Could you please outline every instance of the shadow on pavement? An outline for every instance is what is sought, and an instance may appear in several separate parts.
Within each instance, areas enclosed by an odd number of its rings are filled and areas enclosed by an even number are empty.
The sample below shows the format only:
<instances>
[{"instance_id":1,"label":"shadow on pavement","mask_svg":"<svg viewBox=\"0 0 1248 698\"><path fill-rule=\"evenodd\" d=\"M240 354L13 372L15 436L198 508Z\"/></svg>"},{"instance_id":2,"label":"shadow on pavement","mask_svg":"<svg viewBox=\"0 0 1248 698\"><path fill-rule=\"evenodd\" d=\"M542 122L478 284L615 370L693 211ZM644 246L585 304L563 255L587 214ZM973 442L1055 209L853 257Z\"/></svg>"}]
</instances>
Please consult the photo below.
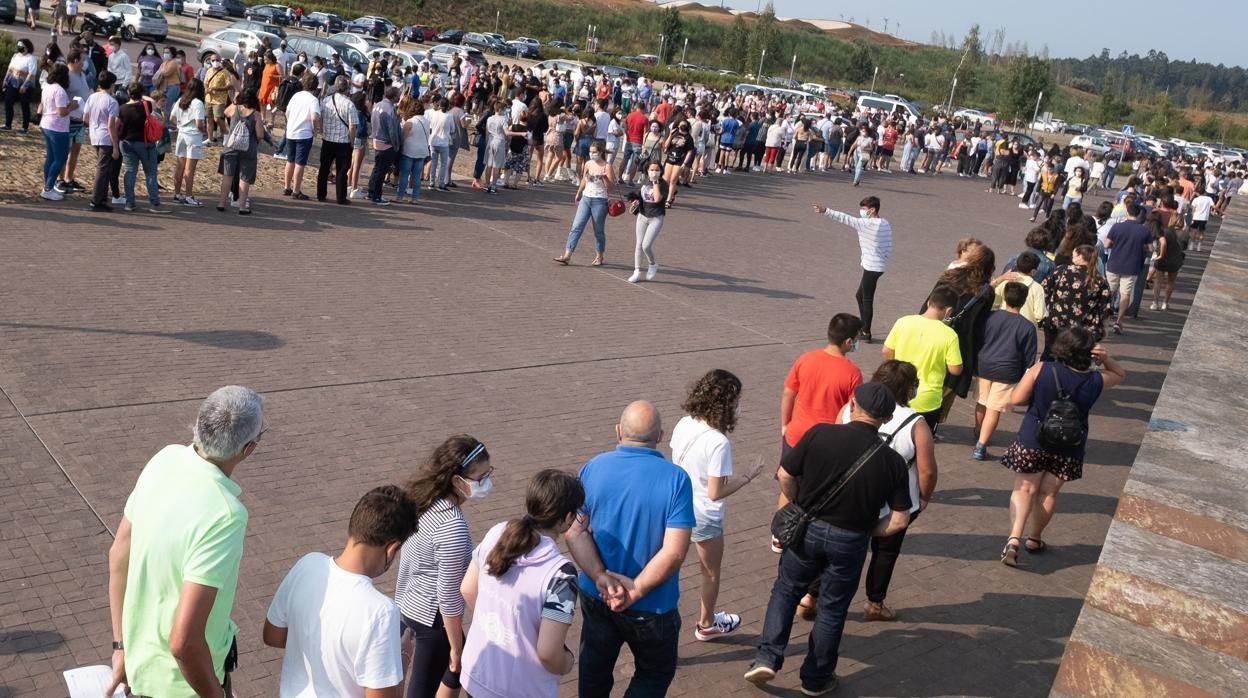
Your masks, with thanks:
<instances>
[{"instance_id":1,"label":"shadow on pavement","mask_svg":"<svg viewBox=\"0 0 1248 698\"><path fill-rule=\"evenodd\" d=\"M250 351L267 351L276 349L285 345L284 340L278 336L268 332L253 330L201 330L177 332L164 332L125 330L25 323L0 322L0 327L7 327L17 329L37 329L74 332L97 333L127 336L143 336L173 339L216 348Z\"/></svg>"},{"instance_id":2,"label":"shadow on pavement","mask_svg":"<svg viewBox=\"0 0 1248 698\"><path fill-rule=\"evenodd\" d=\"M906 535L905 554L910 555L922 555L939 558L948 558L972 561L998 561L1005 539L1004 535L921 532L917 531ZM1094 564L1100 556L1101 545L1075 544L1059 546L1050 545L1043 554L1020 553L1018 570L1045 575L1071 567ZM906 621L912 620L908 610ZM1106 513L1112 513L1112 508Z\"/></svg>"},{"instance_id":3,"label":"shadow on pavement","mask_svg":"<svg viewBox=\"0 0 1248 698\"><path fill-rule=\"evenodd\" d=\"M31 652L42 652L59 647L64 644L64 637L59 633L54 631L32 630L6 630L0 632L0 656L21 654ZM0 695L8 695L1 692Z\"/></svg>"}]
</instances>

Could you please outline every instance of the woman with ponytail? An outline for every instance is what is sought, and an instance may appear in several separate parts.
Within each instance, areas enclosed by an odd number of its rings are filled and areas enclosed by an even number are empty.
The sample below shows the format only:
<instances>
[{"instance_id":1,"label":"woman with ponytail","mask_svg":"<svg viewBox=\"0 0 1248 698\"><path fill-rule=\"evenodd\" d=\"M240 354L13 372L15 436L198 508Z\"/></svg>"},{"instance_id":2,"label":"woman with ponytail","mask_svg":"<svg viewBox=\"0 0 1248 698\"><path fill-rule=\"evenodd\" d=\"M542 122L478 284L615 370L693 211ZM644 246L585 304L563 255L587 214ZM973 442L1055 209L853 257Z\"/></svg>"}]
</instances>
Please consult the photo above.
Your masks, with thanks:
<instances>
[{"instance_id":1,"label":"woman with ponytail","mask_svg":"<svg viewBox=\"0 0 1248 698\"><path fill-rule=\"evenodd\" d=\"M494 525L474 552L460 591L475 614L464 648L462 681L464 689L474 698L553 698L559 694L559 677L571 672L576 658L565 643L573 619L577 589L577 570L560 552L556 540L570 528L585 500L584 489L574 474L549 468L536 474L528 485L525 516Z\"/></svg>"},{"instance_id":2,"label":"woman with ponytail","mask_svg":"<svg viewBox=\"0 0 1248 698\"><path fill-rule=\"evenodd\" d=\"M472 547L468 524L460 507L466 501L483 499L492 487L489 453L481 442L469 435L457 435L449 438L434 450L422 472L404 486L417 506L418 531L406 541L401 549L395 596L405 631L412 633L415 640L405 697L410 698L448 698L458 695L464 642L463 624L464 600L459 589L469 565Z\"/></svg>"}]
</instances>

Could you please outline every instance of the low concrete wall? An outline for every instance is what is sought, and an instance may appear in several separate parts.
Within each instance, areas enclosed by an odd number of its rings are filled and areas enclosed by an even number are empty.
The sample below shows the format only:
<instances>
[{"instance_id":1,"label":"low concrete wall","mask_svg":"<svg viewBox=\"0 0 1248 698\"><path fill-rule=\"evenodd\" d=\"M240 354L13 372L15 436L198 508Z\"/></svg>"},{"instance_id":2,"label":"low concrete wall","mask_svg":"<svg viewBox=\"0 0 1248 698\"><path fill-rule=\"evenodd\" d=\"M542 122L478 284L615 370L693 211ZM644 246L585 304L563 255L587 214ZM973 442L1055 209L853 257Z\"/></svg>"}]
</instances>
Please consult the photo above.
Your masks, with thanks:
<instances>
[{"instance_id":1,"label":"low concrete wall","mask_svg":"<svg viewBox=\"0 0 1248 698\"><path fill-rule=\"evenodd\" d=\"M1248 696L1248 229L1241 219L1223 221L1215 245L1110 529L1081 613L1069 639L1052 696Z\"/></svg>"}]
</instances>

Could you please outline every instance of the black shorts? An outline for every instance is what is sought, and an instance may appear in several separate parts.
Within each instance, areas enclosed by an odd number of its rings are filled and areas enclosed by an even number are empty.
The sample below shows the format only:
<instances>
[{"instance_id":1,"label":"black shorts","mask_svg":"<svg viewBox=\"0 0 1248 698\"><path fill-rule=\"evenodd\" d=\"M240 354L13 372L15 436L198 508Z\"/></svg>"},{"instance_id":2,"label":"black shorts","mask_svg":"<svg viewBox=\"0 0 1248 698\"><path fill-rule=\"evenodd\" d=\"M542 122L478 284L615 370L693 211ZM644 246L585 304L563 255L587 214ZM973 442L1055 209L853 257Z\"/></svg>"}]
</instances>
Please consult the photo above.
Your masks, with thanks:
<instances>
[{"instance_id":1,"label":"black shorts","mask_svg":"<svg viewBox=\"0 0 1248 698\"><path fill-rule=\"evenodd\" d=\"M890 148L881 148L879 152L882 156L890 158L894 155L894 149Z\"/></svg>"},{"instance_id":2,"label":"black shorts","mask_svg":"<svg viewBox=\"0 0 1248 698\"><path fill-rule=\"evenodd\" d=\"M1195 230L1206 231L1207 221L1201 220L1202 221L1193 220L1191 224L1191 228Z\"/></svg>"}]
</instances>

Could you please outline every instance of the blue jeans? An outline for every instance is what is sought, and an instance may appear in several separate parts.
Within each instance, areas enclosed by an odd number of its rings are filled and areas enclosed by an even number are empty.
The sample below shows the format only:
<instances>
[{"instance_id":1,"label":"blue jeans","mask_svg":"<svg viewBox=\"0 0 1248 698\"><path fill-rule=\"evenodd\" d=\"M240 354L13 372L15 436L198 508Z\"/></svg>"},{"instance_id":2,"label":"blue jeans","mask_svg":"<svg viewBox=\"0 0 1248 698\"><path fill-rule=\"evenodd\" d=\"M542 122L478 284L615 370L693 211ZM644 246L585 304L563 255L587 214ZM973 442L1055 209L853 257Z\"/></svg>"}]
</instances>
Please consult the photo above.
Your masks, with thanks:
<instances>
[{"instance_id":1,"label":"blue jeans","mask_svg":"<svg viewBox=\"0 0 1248 698\"><path fill-rule=\"evenodd\" d=\"M571 251L575 250L586 225L592 220L597 252L601 255L605 250L606 239L605 232L605 221L607 213L608 198L584 197L580 200L567 240L566 249Z\"/></svg>"},{"instance_id":2,"label":"blue jeans","mask_svg":"<svg viewBox=\"0 0 1248 698\"><path fill-rule=\"evenodd\" d=\"M773 586L755 660L778 671L782 666L798 603L814 580L820 579L821 585L817 606L817 616L810 634L806 656L799 674L804 687L818 688L833 680L838 659L838 651L848 607L857 591L870 540L869 534L844 530L817 519L809 525L801 545L784 551L778 565L778 576Z\"/></svg>"},{"instance_id":3,"label":"blue jeans","mask_svg":"<svg viewBox=\"0 0 1248 698\"><path fill-rule=\"evenodd\" d=\"M474 144L477 150L476 160L474 165L473 176L475 180L480 180L485 170L486 140L485 136L476 136Z\"/></svg>"},{"instance_id":4,"label":"blue jeans","mask_svg":"<svg viewBox=\"0 0 1248 698\"><path fill-rule=\"evenodd\" d=\"M45 158L43 167L44 191L53 189L68 157L70 141L68 132L45 130L43 132L45 143Z\"/></svg>"},{"instance_id":5,"label":"blue jeans","mask_svg":"<svg viewBox=\"0 0 1248 698\"><path fill-rule=\"evenodd\" d=\"M1136 282L1130 304L1127 311L1127 315L1134 318L1138 317L1141 303L1144 295L1148 269L1148 261L1146 256L1145 262L1137 275Z\"/></svg>"},{"instance_id":6,"label":"blue jeans","mask_svg":"<svg viewBox=\"0 0 1248 698\"><path fill-rule=\"evenodd\" d=\"M399 175L397 185L397 196L401 198L410 190L412 200L417 201L420 196L420 186L423 169L426 158L408 157L401 154L399 165Z\"/></svg>"},{"instance_id":7,"label":"blue jeans","mask_svg":"<svg viewBox=\"0 0 1248 698\"><path fill-rule=\"evenodd\" d=\"M124 166L124 193L127 204L133 204L135 200L135 187L138 169L141 164L144 171L145 181L149 200L152 205L160 205L157 177L157 145L140 141L126 140L121 142L121 150Z\"/></svg>"},{"instance_id":8,"label":"blue jeans","mask_svg":"<svg viewBox=\"0 0 1248 698\"><path fill-rule=\"evenodd\" d=\"M178 100L181 93L180 84L174 84L166 87L164 91L166 97L164 115L164 122L165 126L169 126L174 105Z\"/></svg>"},{"instance_id":9,"label":"blue jeans","mask_svg":"<svg viewBox=\"0 0 1248 698\"><path fill-rule=\"evenodd\" d=\"M627 644L634 656L633 676L625 693L625 698L660 698L665 696L676 670L681 622L679 611L675 609L662 613L627 610L621 613L612 612L603 602L582 593L580 599L583 620L578 668L578 695L582 698L609 698L614 684L613 672L622 645Z\"/></svg>"},{"instance_id":10,"label":"blue jeans","mask_svg":"<svg viewBox=\"0 0 1248 698\"><path fill-rule=\"evenodd\" d=\"M637 166L640 162L642 144L638 143L626 142L623 153L624 153L623 162L621 170L622 173L628 173L630 165Z\"/></svg>"},{"instance_id":11,"label":"blue jeans","mask_svg":"<svg viewBox=\"0 0 1248 698\"><path fill-rule=\"evenodd\" d=\"M449 179L449 158L450 150L449 145L431 145L431 161L429 178L431 187L443 187Z\"/></svg>"},{"instance_id":12,"label":"blue jeans","mask_svg":"<svg viewBox=\"0 0 1248 698\"><path fill-rule=\"evenodd\" d=\"M854 154L854 161L855 159L853 178L853 183L856 185L860 183L863 173L868 161L866 157L863 157L858 154Z\"/></svg>"}]
</instances>

